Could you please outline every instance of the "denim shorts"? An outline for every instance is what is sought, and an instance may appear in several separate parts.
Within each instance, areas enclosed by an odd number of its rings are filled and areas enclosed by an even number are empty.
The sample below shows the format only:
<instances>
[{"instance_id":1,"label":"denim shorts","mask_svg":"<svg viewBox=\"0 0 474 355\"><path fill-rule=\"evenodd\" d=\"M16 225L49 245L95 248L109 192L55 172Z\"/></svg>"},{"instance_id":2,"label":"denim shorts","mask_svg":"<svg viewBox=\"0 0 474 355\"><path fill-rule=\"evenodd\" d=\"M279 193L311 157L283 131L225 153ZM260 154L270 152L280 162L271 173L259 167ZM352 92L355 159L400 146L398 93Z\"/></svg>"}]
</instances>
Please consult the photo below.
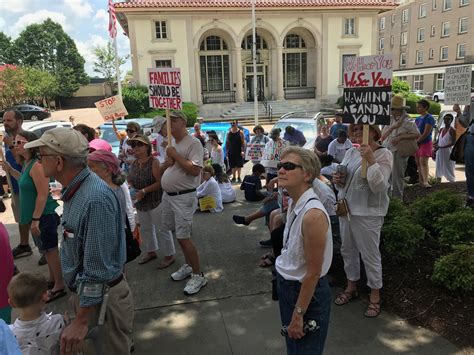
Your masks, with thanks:
<instances>
[{"instance_id":1,"label":"denim shorts","mask_svg":"<svg viewBox=\"0 0 474 355\"><path fill-rule=\"evenodd\" d=\"M311 320L315 320L320 328L314 332L307 333L300 339L291 339L285 336L288 355L302 354L306 355L313 354L322 354L328 330L331 304L331 293L327 277L320 278L310 303L303 317L304 321ZM301 283L297 281L290 281L286 280L279 274L277 274L277 285L279 300L281 321L283 326L287 326L290 324L297 301L301 287Z\"/></svg>"},{"instance_id":2,"label":"denim shorts","mask_svg":"<svg viewBox=\"0 0 474 355\"><path fill-rule=\"evenodd\" d=\"M60 223L60 217L56 213L52 214L46 215L41 216L39 223L39 228L41 233L38 237L33 236L34 241L40 252L47 252L56 249L58 246L58 227Z\"/></svg>"}]
</instances>

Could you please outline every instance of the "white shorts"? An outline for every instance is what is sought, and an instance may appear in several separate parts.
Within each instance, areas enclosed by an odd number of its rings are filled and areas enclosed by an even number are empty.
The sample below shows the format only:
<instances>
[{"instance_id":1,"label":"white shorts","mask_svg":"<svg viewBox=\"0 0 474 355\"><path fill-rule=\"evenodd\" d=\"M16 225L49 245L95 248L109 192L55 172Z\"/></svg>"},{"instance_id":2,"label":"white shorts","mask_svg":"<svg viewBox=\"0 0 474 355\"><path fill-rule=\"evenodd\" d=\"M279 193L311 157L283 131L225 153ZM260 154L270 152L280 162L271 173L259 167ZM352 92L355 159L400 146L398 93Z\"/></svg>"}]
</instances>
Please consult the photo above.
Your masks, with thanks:
<instances>
[{"instance_id":1,"label":"white shorts","mask_svg":"<svg viewBox=\"0 0 474 355\"><path fill-rule=\"evenodd\" d=\"M188 239L191 237L193 217L198 205L198 200L195 192L193 192L181 195L170 196L164 191L161 204L163 225L165 230L169 230L174 231L177 239Z\"/></svg>"}]
</instances>

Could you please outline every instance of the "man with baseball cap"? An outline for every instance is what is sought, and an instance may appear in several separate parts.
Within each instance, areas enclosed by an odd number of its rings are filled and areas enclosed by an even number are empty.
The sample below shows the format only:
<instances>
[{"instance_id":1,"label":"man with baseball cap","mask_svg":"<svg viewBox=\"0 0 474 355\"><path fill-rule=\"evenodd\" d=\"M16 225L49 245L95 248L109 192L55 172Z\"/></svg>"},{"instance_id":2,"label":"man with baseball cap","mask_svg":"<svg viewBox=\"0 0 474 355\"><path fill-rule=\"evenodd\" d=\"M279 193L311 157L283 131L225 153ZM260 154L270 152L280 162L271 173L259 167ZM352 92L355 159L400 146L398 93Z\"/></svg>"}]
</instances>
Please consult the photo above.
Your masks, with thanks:
<instances>
[{"instance_id":1,"label":"man with baseball cap","mask_svg":"<svg viewBox=\"0 0 474 355\"><path fill-rule=\"evenodd\" d=\"M171 120L171 132L175 140L174 146L166 148L167 158L162 166L164 170L161 182L164 192L162 200L163 218L165 229L174 231L185 258L185 264L172 274L171 278L176 281L183 280L191 276L184 289L185 294L194 294L207 284L207 280L200 269L199 258L197 250L190 238L194 213L197 207L196 189L200 183L201 170L203 166L203 148L198 139L189 135L186 126L187 120L185 115L181 112L172 112L170 116Z\"/></svg>"},{"instance_id":2,"label":"man with baseball cap","mask_svg":"<svg viewBox=\"0 0 474 355\"><path fill-rule=\"evenodd\" d=\"M62 221L62 234L64 238L61 249L61 263L65 281L74 295L76 317L64 330L61 337L62 353L76 353L84 350L84 354L89 354L90 345L84 343L84 339L91 328L98 326L100 343L95 345L103 348L101 354L121 354L128 353L131 346L131 335L133 319L133 303L130 289L122 273L126 258L124 227L121 219L116 217L120 215L120 205L114 193L104 181L87 168L88 142L80 132L69 128L55 128L44 133L40 139L27 143L24 148L40 147L38 158L41 162L45 176L55 178L64 186L62 197L64 203Z\"/></svg>"}]
</instances>

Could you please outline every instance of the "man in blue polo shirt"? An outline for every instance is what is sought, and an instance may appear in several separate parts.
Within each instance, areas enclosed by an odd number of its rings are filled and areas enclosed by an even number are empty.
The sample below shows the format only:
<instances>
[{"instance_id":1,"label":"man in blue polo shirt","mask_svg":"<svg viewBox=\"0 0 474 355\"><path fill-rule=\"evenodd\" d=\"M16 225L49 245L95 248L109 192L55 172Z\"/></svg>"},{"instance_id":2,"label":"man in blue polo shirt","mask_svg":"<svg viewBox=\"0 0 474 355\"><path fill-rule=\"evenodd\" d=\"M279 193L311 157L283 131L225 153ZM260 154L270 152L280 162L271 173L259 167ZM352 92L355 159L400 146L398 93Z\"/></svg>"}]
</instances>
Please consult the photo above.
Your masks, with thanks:
<instances>
[{"instance_id":1,"label":"man in blue polo shirt","mask_svg":"<svg viewBox=\"0 0 474 355\"><path fill-rule=\"evenodd\" d=\"M306 140L303 133L299 130L290 125L285 128L285 133L283 139L289 142L291 144L289 145L294 145L302 147L306 144Z\"/></svg>"}]
</instances>

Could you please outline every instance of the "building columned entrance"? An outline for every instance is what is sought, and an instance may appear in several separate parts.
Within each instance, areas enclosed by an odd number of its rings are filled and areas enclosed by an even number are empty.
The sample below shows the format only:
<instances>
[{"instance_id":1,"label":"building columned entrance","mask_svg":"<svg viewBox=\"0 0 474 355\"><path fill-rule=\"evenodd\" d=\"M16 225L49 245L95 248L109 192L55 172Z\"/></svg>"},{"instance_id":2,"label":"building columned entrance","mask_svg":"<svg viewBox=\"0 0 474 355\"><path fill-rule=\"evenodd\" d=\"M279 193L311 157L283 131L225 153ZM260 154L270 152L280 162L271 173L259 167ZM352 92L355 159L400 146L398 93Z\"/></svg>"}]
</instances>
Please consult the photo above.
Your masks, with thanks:
<instances>
[{"instance_id":1,"label":"building columned entrance","mask_svg":"<svg viewBox=\"0 0 474 355\"><path fill-rule=\"evenodd\" d=\"M253 65L247 65L245 69L245 83L246 101L254 101L254 80ZM264 65L260 64L257 67L257 100L260 101L264 100L266 91L265 88L266 87L265 83L268 82L265 74L266 70L264 70Z\"/></svg>"}]
</instances>

